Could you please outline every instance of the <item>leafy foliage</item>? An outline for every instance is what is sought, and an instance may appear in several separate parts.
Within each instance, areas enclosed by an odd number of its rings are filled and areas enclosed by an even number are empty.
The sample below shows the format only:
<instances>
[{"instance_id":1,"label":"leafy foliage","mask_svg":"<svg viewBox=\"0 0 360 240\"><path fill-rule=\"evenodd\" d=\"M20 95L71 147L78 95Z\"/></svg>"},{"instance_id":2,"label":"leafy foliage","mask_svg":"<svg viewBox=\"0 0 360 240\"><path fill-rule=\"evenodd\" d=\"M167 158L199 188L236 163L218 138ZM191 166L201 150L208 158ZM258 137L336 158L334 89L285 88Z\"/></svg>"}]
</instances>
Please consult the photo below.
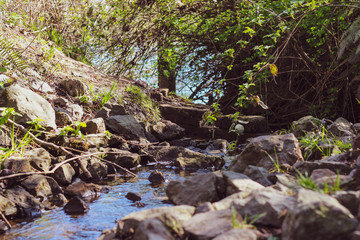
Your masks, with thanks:
<instances>
[{"instance_id":1,"label":"leafy foliage","mask_svg":"<svg viewBox=\"0 0 360 240\"><path fill-rule=\"evenodd\" d=\"M24 70L28 67L25 61L21 59L20 52L16 50L13 44L5 39L0 39L0 72L6 72L8 66L11 66L20 71Z\"/></svg>"}]
</instances>

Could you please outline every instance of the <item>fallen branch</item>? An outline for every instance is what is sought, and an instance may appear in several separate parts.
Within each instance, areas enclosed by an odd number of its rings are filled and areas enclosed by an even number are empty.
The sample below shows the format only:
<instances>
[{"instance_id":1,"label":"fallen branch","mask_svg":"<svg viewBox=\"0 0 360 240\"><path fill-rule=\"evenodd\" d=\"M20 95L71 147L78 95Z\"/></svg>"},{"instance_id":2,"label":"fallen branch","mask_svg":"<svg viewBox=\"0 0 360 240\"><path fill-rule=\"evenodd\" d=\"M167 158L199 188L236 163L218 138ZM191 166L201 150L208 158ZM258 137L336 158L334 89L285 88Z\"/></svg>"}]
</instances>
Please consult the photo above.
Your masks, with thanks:
<instances>
[{"instance_id":1,"label":"fallen branch","mask_svg":"<svg viewBox=\"0 0 360 240\"><path fill-rule=\"evenodd\" d=\"M6 223L11 230L12 227L10 223L6 218L4 214L3 215L2 211L0 211L0 214L5 223Z\"/></svg>"},{"instance_id":2,"label":"fallen branch","mask_svg":"<svg viewBox=\"0 0 360 240\"><path fill-rule=\"evenodd\" d=\"M56 145L57 144L50 143L37 138L34 134L28 131L25 127L21 125L16 123L10 119L8 119L8 122L12 124L21 130L24 134L28 133L33 139L33 141L43 147L53 148L54 149L62 152L68 155L74 155L69 151L64 148L64 147ZM87 178L91 178L92 177L91 173L87 170L83 163L79 160L78 159L78 163L81 169L85 174Z\"/></svg>"}]
</instances>

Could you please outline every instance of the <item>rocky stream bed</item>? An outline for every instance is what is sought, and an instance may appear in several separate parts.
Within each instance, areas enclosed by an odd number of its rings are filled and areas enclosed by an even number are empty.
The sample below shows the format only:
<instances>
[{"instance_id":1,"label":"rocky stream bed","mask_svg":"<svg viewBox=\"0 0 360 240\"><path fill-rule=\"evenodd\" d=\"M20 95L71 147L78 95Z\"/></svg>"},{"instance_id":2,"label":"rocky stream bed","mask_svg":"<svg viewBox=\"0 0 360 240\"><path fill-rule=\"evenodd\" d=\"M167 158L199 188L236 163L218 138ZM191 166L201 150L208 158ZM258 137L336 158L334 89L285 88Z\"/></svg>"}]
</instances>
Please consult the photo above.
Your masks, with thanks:
<instances>
[{"instance_id":1,"label":"rocky stream bed","mask_svg":"<svg viewBox=\"0 0 360 240\"><path fill-rule=\"evenodd\" d=\"M271 131L265 116L241 116L234 122L230 116L220 115L212 126L204 125L204 117L211 109L207 106L192 104L164 89L150 89L145 82L128 79L117 79L108 77L81 63L75 61L56 51L52 59L27 77L19 72L15 80L3 82L0 92L1 123L0 128L0 155L2 159L0 177L0 239L113 239L158 240L187 239L191 240L274 239L292 240L319 239L360 239L359 213L360 197L360 125L340 118L333 121L306 116L292 123L290 129ZM41 57L41 46L35 41L33 58ZM114 81L117 85L116 97L108 90ZM46 81L40 72L51 72ZM236 130L229 133L231 126ZM94 99L101 95L100 101Z\"/></svg>"}]
</instances>

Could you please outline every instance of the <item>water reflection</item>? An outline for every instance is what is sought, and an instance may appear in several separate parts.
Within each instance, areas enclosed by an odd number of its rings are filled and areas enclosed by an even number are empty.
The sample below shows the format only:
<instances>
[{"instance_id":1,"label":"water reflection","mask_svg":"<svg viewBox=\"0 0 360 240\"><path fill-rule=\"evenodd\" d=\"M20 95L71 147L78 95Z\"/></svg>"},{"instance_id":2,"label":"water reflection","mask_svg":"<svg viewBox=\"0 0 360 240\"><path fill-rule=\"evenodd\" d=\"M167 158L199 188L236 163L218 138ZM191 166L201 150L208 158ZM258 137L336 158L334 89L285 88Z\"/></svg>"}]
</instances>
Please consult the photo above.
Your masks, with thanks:
<instances>
[{"instance_id":1,"label":"water reflection","mask_svg":"<svg viewBox=\"0 0 360 240\"><path fill-rule=\"evenodd\" d=\"M68 215L61 209L45 212L42 217L28 221L19 221L13 224L13 229L0 236L0 239L17 239L21 240L36 239L52 239L56 240L71 239L75 240L86 239L95 239L101 234L102 230L115 227L115 222L126 215L132 212L146 209L164 206L170 206L169 204L165 204L161 201L166 197L165 190L165 185L153 187L147 179L151 171L147 169L142 169L137 174L139 178L130 180L118 178L108 184L112 187L108 193L102 193L99 198L89 203L90 209L85 215ZM141 202L145 204L145 207L139 208L133 204L133 202L125 198L126 193L130 191L142 194L142 198ZM168 182L189 174L186 172L176 173L170 169L161 169Z\"/></svg>"}]
</instances>

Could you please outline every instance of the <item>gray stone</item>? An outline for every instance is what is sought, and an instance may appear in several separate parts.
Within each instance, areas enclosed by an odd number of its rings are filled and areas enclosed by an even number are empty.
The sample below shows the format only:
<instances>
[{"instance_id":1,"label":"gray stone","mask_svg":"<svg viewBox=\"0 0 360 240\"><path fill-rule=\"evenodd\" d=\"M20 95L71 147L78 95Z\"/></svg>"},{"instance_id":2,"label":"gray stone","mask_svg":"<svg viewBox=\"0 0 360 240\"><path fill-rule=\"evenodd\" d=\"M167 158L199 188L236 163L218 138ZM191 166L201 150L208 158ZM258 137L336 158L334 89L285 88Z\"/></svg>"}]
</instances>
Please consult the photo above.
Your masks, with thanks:
<instances>
[{"instance_id":1,"label":"gray stone","mask_svg":"<svg viewBox=\"0 0 360 240\"><path fill-rule=\"evenodd\" d=\"M0 211L6 216L13 216L17 214L17 209L15 203L13 202L9 199L1 195L0 196Z\"/></svg>"},{"instance_id":2,"label":"gray stone","mask_svg":"<svg viewBox=\"0 0 360 240\"><path fill-rule=\"evenodd\" d=\"M161 141L167 141L175 139L178 139L183 137L185 133L185 129L174 123L170 121L166 120L163 120L154 125L151 128L151 134L152 134Z\"/></svg>"},{"instance_id":3,"label":"gray stone","mask_svg":"<svg viewBox=\"0 0 360 240\"><path fill-rule=\"evenodd\" d=\"M113 229L107 229L101 232L103 233L96 239L99 240L112 240L116 239L116 228L111 228Z\"/></svg>"},{"instance_id":4,"label":"gray stone","mask_svg":"<svg viewBox=\"0 0 360 240\"><path fill-rule=\"evenodd\" d=\"M121 166L126 168L130 168L137 167L140 163L141 158L140 157L138 154L123 150L111 149L114 150L106 154L108 155L104 158L104 159L115 163Z\"/></svg>"},{"instance_id":5,"label":"gray stone","mask_svg":"<svg viewBox=\"0 0 360 240\"><path fill-rule=\"evenodd\" d=\"M62 81L61 81L59 85L67 92L70 96L75 97L81 96L85 94L85 86L81 81L74 79L66 79Z\"/></svg>"},{"instance_id":6,"label":"gray stone","mask_svg":"<svg viewBox=\"0 0 360 240\"><path fill-rule=\"evenodd\" d=\"M16 204L18 211L18 212L17 216L22 217L27 217L34 218L40 216L41 216L41 210L42 206L39 200L37 199L28 192L23 188L19 186L15 186L15 187L6 190L5 194L7 198Z\"/></svg>"},{"instance_id":7,"label":"gray stone","mask_svg":"<svg viewBox=\"0 0 360 240\"><path fill-rule=\"evenodd\" d=\"M61 185L63 186L65 185L69 185L72 181L73 176L75 175L75 171L73 167L68 163L67 163L65 164L64 164L57 169L53 175L54 179Z\"/></svg>"},{"instance_id":8,"label":"gray stone","mask_svg":"<svg viewBox=\"0 0 360 240\"><path fill-rule=\"evenodd\" d=\"M333 240L350 239L352 232L356 229L358 222L350 212L350 211L343 206L335 199L327 195L309 190L301 189L298 194L296 204L292 209L289 209L282 226L282 240L298 240L307 239L318 240L329 239Z\"/></svg>"},{"instance_id":9,"label":"gray stone","mask_svg":"<svg viewBox=\"0 0 360 240\"><path fill-rule=\"evenodd\" d=\"M336 119L328 128L328 132L333 134L336 136L350 136L354 134L352 123L351 123L345 119L340 117L341 118Z\"/></svg>"},{"instance_id":10,"label":"gray stone","mask_svg":"<svg viewBox=\"0 0 360 240\"><path fill-rule=\"evenodd\" d=\"M30 163L31 166L40 171L49 171L50 169L51 161L51 157L50 155L45 149L41 148L37 148L29 151L26 151L24 154L24 158L27 158Z\"/></svg>"},{"instance_id":11,"label":"gray stone","mask_svg":"<svg viewBox=\"0 0 360 240\"><path fill-rule=\"evenodd\" d=\"M185 204L187 205L198 206L205 202L214 202L220 200L223 196L225 194L220 192L225 190L223 180L219 173L207 173L203 174L199 174L192 176L186 177L185 179L177 181L171 181L168 185L166 189L166 193L170 201L177 205Z\"/></svg>"},{"instance_id":12,"label":"gray stone","mask_svg":"<svg viewBox=\"0 0 360 240\"><path fill-rule=\"evenodd\" d=\"M39 122L40 125L47 128L56 129L55 116L55 112L50 103L42 97L34 92L28 89L22 87L16 84L11 85L0 92L0 106L14 108L18 113L22 114L22 117L18 117L14 120L21 124L27 124L26 121L32 121L39 118L43 120Z\"/></svg>"},{"instance_id":13,"label":"gray stone","mask_svg":"<svg viewBox=\"0 0 360 240\"><path fill-rule=\"evenodd\" d=\"M151 172L148 178L149 181L153 184L160 184L164 182L165 182L165 178L162 172L161 172L157 170L156 170L152 172Z\"/></svg>"},{"instance_id":14,"label":"gray stone","mask_svg":"<svg viewBox=\"0 0 360 240\"><path fill-rule=\"evenodd\" d=\"M65 194L71 197L75 197L76 196L83 199L89 199L94 198L99 196L102 189L102 187L96 184L92 183L86 183L82 181L77 181L66 187L64 191Z\"/></svg>"},{"instance_id":15,"label":"gray stone","mask_svg":"<svg viewBox=\"0 0 360 240\"><path fill-rule=\"evenodd\" d=\"M32 171L29 160L28 162L28 159L16 158L7 158L2 162L1 167L1 169L10 169L15 172L17 173L24 172L32 172Z\"/></svg>"},{"instance_id":16,"label":"gray stone","mask_svg":"<svg viewBox=\"0 0 360 240\"><path fill-rule=\"evenodd\" d=\"M125 196L126 198L134 202L139 201L143 198L142 197L141 194L133 192L128 192Z\"/></svg>"},{"instance_id":17,"label":"gray stone","mask_svg":"<svg viewBox=\"0 0 360 240\"><path fill-rule=\"evenodd\" d=\"M101 118L106 119L111 116L121 115L125 115L127 114L125 109L124 106L118 104L114 104L106 103L101 110L96 113L95 118Z\"/></svg>"},{"instance_id":18,"label":"gray stone","mask_svg":"<svg viewBox=\"0 0 360 240\"><path fill-rule=\"evenodd\" d=\"M238 192L252 192L253 190L265 188L262 185L250 179L250 178L243 174L235 172L229 171L224 171L223 174L226 186L226 196L228 196Z\"/></svg>"},{"instance_id":19,"label":"gray stone","mask_svg":"<svg viewBox=\"0 0 360 240\"><path fill-rule=\"evenodd\" d=\"M51 195L54 195L63 192L54 179L50 177L48 177L41 175L32 175L28 177L27 177L21 182L21 186L22 186L29 192L34 196L40 198L44 199Z\"/></svg>"},{"instance_id":20,"label":"gray stone","mask_svg":"<svg viewBox=\"0 0 360 240\"><path fill-rule=\"evenodd\" d=\"M73 121L71 117L69 112L61 108L55 107L54 108L55 112L56 124L58 127L63 127L72 124Z\"/></svg>"},{"instance_id":21,"label":"gray stone","mask_svg":"<svg viewBox=\"0 0 360 240\"><path fill-rule=\"evenodd\" d=\"M305 132L307 132L319 130L320 126L320 120L312 116L305 116L296 121L295 121L292 123L294 132L295 135L299 137L304 135Z\"/></svg>"},{"instance_id":22,"label":"gray stone","mask_svg":"<svg viewBox=\"0 0 360 240\"><path fill-rule=\"evenodd\" d=\"M360 192L358 191L336 191L332 196L342 205L348 209L351 213L354 216L358 216L359 209L360 203Z\"/></svg>"},{"instance_id":23,"label":"gray stone","mask_svg":"<svg viewBox=\"0 0 360 240\"><path fill-rule=\"evenodd\" d=\"M185 206L166 207L156 208L143 210L138 212L134 212L122 218L117 224L116 237L121 239L125 239L130 236L132 236L135 230L139 225L143 221L147 219L156 219L163 223L170 231L172 233L182 236L184 232L182 226L183 222L191 218L195 211L195 207L189 206Z\"/></svg>"},{"instance_id":24,"label":"gray stone","mask_svg":"<svg viewBox=\"0 0 360 240\"><path fill-rule=\"evenodd\" d=\"M251 141L245 148L243 152L239 155L236 158L231 164L229 170L242 173L248 165L252 165L260 167L263 167L268 170L275 169L275 164L277 161L279 165L286 164L291 166L298 161L303 161L302 153L301 152L298 141L293 134L286 134L284 135L274 135L262 136L254 138Z\"/></svg>"},{"instance_id":25,"label":"gray stone","mask_svg":"<svg viewBox=\"0 0 360 240\"><path fill-rule=\"evenodd\" d=\"M212 211L204 213L200 213L195 215L190 219L183 223L183 227L186 233L189 237L189 239L204 240L212 239L221 234L225 232L229 231L233 228L232 221L232 210L220 210L218 211Z\"/></svg>"},{"instance_id":26,"label":"gray stone","mask_svg":"<svg viewBox=\"0 0 360 240\"><path fill-rule=\"evenodd\" d=\"M106 129L104 119L102 118L94 118L96 119L89 120L84 123L86 123L86 127L81 129L81 131L85 134L89 134L104 133Z\"/></svg>"},{"instance_id":27,"label":"gray stone","mask_svg":"<svg viewBox=\"0 0 360 240\"><path fill-rule=\"evenodd\" d=\"M351 168L348 164L340 162L332 162L324 160L320 160L320 161L316 160L311 162L309 161L298 162L293 165L293 169L295 169L300 172L304 175L307 171L309 177L315 169L328 169L334 172L340 171L338 172L341 174L349 174L351 170Z\"/></svg>"},{"instance_id":28,"label":"gray stone","mask_svg":"<svg viewBox=\"0 0 360 240\"><path fill-rule=\"evenodd\" d=\"M139 224L135 231L135 236L134 234L133 240L175 240L175 239L161 221L160 221L156 219L146 219Z\"/></svg>"},{"instance_id":29,"label":"gray stone","mask_svg":"<svg viewBox=\"0 0 360 240\"><path fill-rule=\"evenodd\" d=\"M269 186L273 185L273 183L269 181L268 176L270 175L269 171L264 168L250 165L245 169L244 174L246 175L251 179L256 182L264 186Z\"/></svg>"},{"instance_id":30,"label":"gray stone","mask_svg":"<svg viewBox=\"0 0 360 240\"><path fill-rule=\"evenodd\" d=\"M285 193L275 190L271 188L266 188L253 191L250 196L243 200L238 201L234 199L233 205L239 214L244 217L247 216L247 218L252 217L261 216L261 214L265 214L255 222L257 223L278 228L282 226L281 225L283 220L283 215L287 210L292 209L295 203L295 198Z\"/></svg>"},{"instance_id":31,"label":"gray stone","mask_svg":"<svg viewBox=\"0 0 360 240\"><path fill-rule=\"evenodd\" d=\"M106 119L105 123L107 128L111 130L112 132L123 136L127 139L135 140L146 139L145 132L143 126L131 115L116 115L114 116L110 116L110 117Z\"/></svg>"},{"instance_id":32,"label":"gray stone","mask_svg":"<svg viewBox=\"0 0 360 240\"><path fill-rule=\"evenodd\" d=\"M0 146L9 147L11 146L11 140L9 132L2 126L0 126Z\"/></svg>"},{"instance_id":33,"label":"gray stone","mask_svg":"<svg viewBox=\"0 0 360 240\"><path fill-rule=\"evenodd\" d=\"M89 209L89 205L80 198L76 196L77 197L73 197L64 207L64 211L69 214L82 214L86 213Z\"/></svg>"},{"instance_id":34,"label":"gray stone","mask_svg":"<svg viewBox=\"0 0 360 240\"><path fill-rule=\"evenodd\" d=\"M224 233L220 235L213 239L214 240L254 240L258 239L257 234L258 236L258 232L256 230L243 228L244 229L239 228L241 229L234 229Z\"/></svg>"},{"instance_id":35,"label":"gray stone","mask_svg":"<svg viewBox=\"0 0 360 240\"><path fill-rule=\"evenodd\" d=\"M93 180L98 181L106 178L107 176L107 165L106 165L98 160L96 159L92 159L87 167L92 176Z\"/></svg>"},{"instance_id":36,"label":"gray stone","mask_svg":"<svg viewBox=\"0 0 360 240\"><path fill-rule=\"evenodd\" d=\"M83 109L80 105L76 104L70 104L66 109L69 113L73 121L81 121L84 113L83 110Z\"/></svg>"}]
</instances>

